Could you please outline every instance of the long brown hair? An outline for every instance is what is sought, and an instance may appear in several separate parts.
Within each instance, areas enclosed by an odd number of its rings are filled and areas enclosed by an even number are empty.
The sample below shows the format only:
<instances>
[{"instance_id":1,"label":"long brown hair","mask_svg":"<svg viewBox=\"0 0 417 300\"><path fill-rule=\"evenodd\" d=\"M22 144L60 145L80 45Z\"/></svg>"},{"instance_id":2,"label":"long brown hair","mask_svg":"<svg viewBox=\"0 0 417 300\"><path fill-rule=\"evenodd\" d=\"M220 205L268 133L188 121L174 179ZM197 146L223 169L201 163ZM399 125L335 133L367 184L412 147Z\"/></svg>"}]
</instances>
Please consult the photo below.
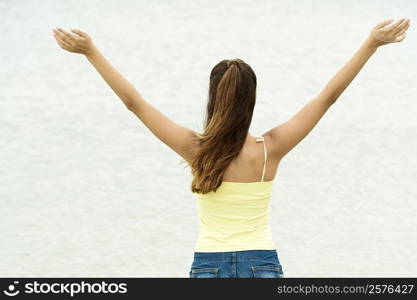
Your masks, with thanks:
<instances>
[{"instance_id":1,"label":"long brown hair","mask_svg":"<svg viewBox=\"0 0 417 300\"><path fill-rule=\"evenodd\" d=\"M197 134L195 143L199 145L190 160L190 165L193 176L191 187L192 192L205 194L211 191L216 191L222 181L223 174L230 163L239 153L245 142L252 119L254 107L256 102L256 90L257 82L255 74L250 66L240 59L233 59L231 60L221 60L212 70L210 76L208 99L206 114L204 122L204 130L203 134Z\"/></svg>"}]
</instances>

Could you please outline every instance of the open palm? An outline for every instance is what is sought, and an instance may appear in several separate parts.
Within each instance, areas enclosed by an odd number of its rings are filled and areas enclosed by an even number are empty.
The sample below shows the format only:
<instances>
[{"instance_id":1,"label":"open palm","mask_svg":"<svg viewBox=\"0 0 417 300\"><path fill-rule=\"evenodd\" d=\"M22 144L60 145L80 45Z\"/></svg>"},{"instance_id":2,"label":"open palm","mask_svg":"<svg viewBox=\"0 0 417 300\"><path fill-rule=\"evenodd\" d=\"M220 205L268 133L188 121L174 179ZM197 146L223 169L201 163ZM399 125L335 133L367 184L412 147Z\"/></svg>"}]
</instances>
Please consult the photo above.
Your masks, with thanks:
<instances>
[{"instance_id":1,"label":"open palm","mask_svg":"<svg viewBox=\"0 0 417 300\"><path fill-rule=\"evenodd\" d=\"M410 25L410 19L402 18L394 22L392 19L385 20L376 25L372 30L370 35L375 41L378 46L385 45L390 43L399 42L403 41L406 35L406 31Z\"/></svg>"},{"instance_id":2,"label":"open palm","mask_svg":"<svg viewBox=\"0 0 417 300\"><path fill-rule=\"evenodd\" d=\"M58 45L63 49L70 52L83 54L87 54L91 51L93 47L93 43L91 37L86 33L78 29L71 29L72 33L66 31L60 28L56 28L58 29L53 29L54 36Z\"/></svg>"}]
</instances>

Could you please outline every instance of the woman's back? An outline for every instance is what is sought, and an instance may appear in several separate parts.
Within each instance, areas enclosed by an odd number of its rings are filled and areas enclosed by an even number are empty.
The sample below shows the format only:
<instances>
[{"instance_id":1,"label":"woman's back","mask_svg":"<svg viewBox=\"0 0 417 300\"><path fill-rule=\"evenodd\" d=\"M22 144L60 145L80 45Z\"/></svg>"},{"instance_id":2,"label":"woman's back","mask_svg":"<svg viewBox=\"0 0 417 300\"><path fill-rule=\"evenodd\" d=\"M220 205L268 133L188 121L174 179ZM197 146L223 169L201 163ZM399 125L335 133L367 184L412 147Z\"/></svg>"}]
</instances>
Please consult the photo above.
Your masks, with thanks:
<instances>
[{"instance_id":1,"label":"woman's back","mask_svg":"<svg viewBox=\"0 0 417 300\"><path fill-rule=\"evenodd\" d=\"M213 252L236 251L258 249L269 250L277 248L272 239L269 223L269 204L272 192L273 180L266 180L267 170L272 173L273 164L268 170L268 156L265 137L255 139L248 135L247 141L236 159L230 165L227 170L220 186L214 191L204 194L197 193L200 233L194 250L198 252ZM259 143L263 143L263 147L259 147ZM258 151L262 150L262 157Z\"/></svg>"}]
</instances>

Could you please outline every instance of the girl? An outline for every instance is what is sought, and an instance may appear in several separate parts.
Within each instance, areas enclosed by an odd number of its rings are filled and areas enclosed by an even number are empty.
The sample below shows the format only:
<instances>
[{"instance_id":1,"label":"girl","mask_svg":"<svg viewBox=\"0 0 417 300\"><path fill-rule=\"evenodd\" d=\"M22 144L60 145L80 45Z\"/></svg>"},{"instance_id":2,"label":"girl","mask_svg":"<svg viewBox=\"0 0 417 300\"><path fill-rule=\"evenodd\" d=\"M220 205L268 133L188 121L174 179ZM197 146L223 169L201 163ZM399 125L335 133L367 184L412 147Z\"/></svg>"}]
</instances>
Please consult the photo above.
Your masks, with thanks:
<instances>
[{"instance_id":1,"label":"girl","mask_svg":"<svg viewBox=\"0 0 417 300\"><path fill-rule=\"evenodd\" d=\"M129 110L135 114L155 136L177 153L190 165L193 178L190 190L197 195L200 230L189 275L196 278L233 277L283 277L283 269L278 257L277 248L272 238L269 223L269 202L273 184L279 163L285 155L297 145L315 126L325 113L335 102L377 49L386 44L403 41L410 23L410 19L403 18L396 21L385 20L376 25L350 60L340 69L319 94L311 100L287 121L275 126L258 137L253 136L248 132L251 122L256 99L257 80L252 68L241 59L221 60L212 70L210 76L207 110L203 133L199 134L192 130L176 124L142 97L139 93L106 59L95 45L88 34L78 29L71 29L71 33L59 28L53 30L56 41L61 48L67 51L84 55L123 102Z\"/></svg>"}]
</instances>

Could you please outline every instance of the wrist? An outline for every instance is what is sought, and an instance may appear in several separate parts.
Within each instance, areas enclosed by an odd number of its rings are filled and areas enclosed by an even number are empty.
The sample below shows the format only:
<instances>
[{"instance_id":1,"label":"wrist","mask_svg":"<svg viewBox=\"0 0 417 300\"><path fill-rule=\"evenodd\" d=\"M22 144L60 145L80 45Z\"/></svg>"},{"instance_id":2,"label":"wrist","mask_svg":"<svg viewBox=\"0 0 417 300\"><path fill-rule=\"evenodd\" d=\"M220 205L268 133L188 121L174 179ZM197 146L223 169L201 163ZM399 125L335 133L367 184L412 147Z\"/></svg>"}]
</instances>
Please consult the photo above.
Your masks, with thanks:
<instances>
[{"instance_id":1,"label":"wrist","mask_svg":"<svg viewBox=\"0 0 417 300\"><path fill-rule=\"evenodd\" d=\"M371 50L376 51L379 46L381 46L380 41L376 39L370 35L365 41L364 43L365 47L369 48Z\"/></svg>"},{"instance_id":2,"label":"wrist","mask_svg":"<svg viewBox=\"0 0 417 300\"><path fill-rule=\"evenodd\" d=\"M99 51L96 46L92 43L90 47L85 51L84 55L88 58L90 58L96 55Z\"/></svg>"}]
</instances>

